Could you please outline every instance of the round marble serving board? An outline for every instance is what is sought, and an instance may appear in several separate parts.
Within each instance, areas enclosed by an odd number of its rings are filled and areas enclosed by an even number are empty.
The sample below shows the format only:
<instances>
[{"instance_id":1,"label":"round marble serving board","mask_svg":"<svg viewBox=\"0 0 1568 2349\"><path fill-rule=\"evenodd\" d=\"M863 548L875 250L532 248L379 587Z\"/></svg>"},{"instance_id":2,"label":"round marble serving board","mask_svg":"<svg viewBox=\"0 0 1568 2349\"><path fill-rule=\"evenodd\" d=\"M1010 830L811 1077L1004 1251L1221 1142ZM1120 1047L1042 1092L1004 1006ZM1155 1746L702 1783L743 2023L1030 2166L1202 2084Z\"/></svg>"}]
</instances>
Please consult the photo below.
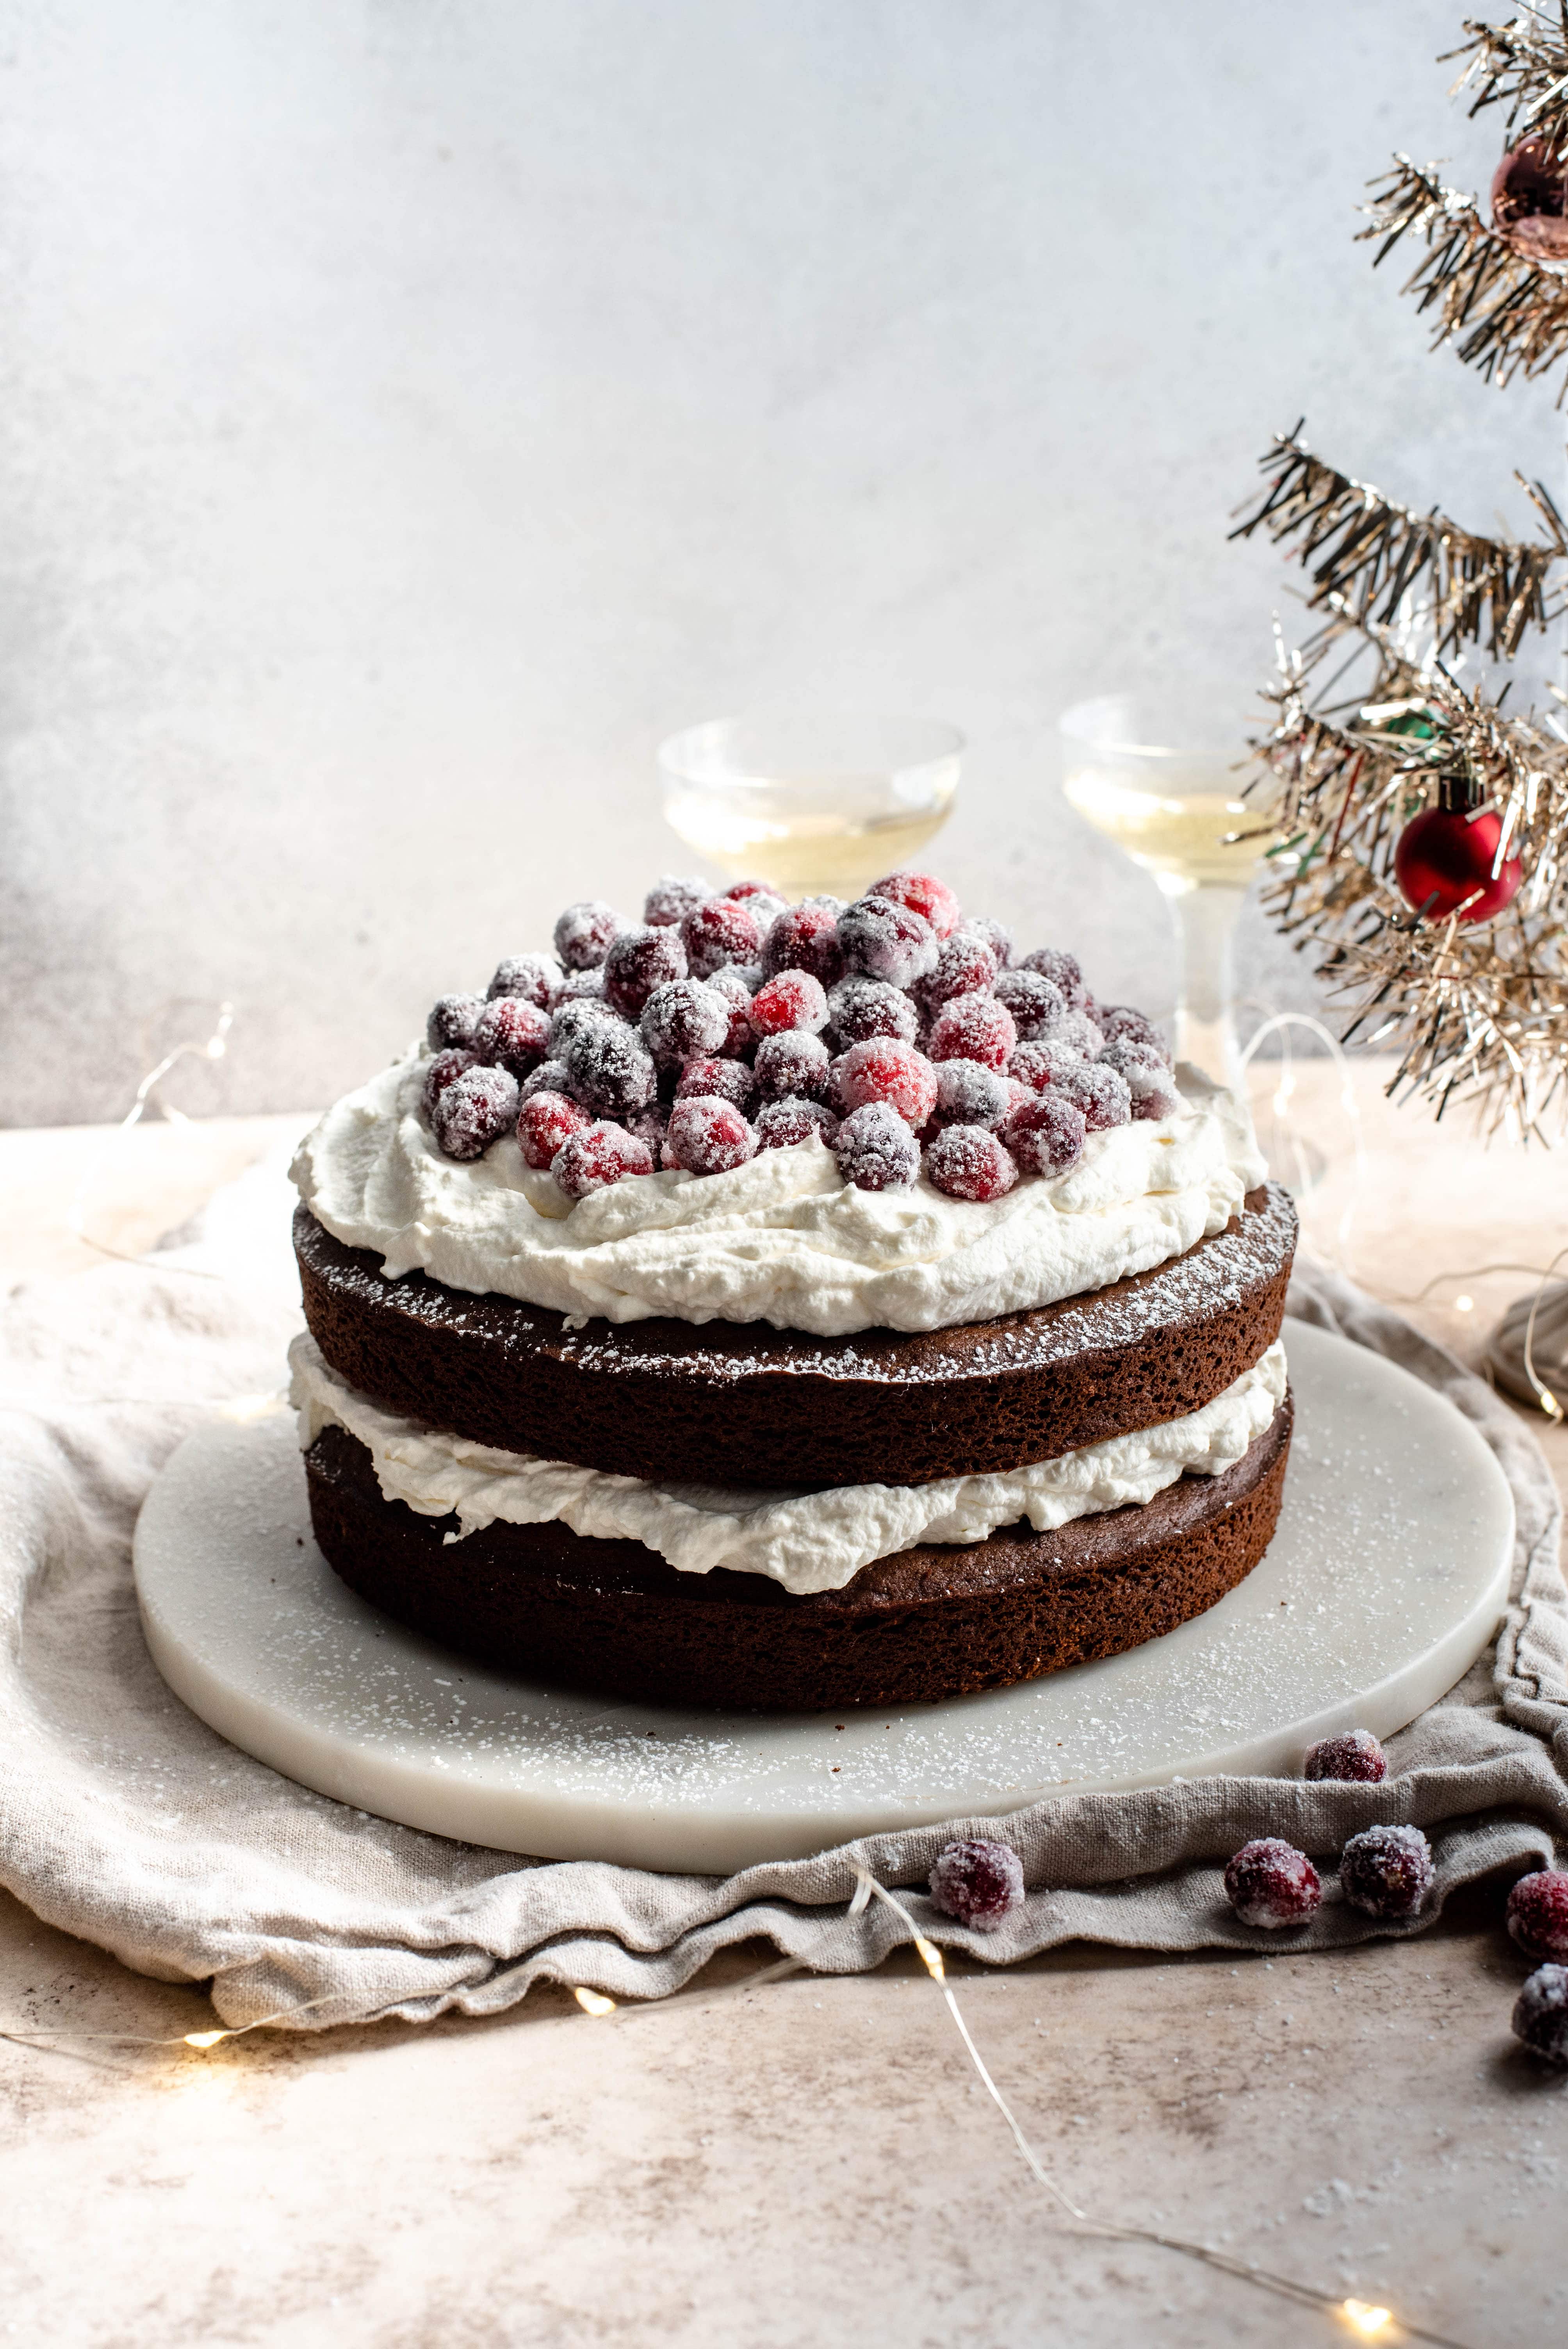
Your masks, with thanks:
<instances>
[{"instance_id":1,"label":"round marble serving board","mask_svg":"<svg viewBox=\"0 0 1568 2349\"><path fill-rule=\"evenodd\" d=\"M135 1569L146 1638L163 1679L200 1717L242 1749L316 1791L412 1826L510 1851L710 1874L821 1850L855 1837L975 1815L1002 1815L1056 1793L1130 1789L1213 1774L1295 1774L1314 1739L1353 1724L1387 1736L1448 1691L1491 1640L1507 1595L1513 1528L1512 1497L1491 1451L1449 1402L1380 1356L1294 1321L1285 1331L1297 1416L1281 1521L1269 1552L1244 1582L1205 1615L1133 1651L1003 1691L933 1705L808 1716L682 1712L573 1693L490 1672L413 1634L358 1599L330 1571L313 1540L292 1413L206 1424L180 1447L152 1487L136 1531Z\"/></svg>"}]
</instances>

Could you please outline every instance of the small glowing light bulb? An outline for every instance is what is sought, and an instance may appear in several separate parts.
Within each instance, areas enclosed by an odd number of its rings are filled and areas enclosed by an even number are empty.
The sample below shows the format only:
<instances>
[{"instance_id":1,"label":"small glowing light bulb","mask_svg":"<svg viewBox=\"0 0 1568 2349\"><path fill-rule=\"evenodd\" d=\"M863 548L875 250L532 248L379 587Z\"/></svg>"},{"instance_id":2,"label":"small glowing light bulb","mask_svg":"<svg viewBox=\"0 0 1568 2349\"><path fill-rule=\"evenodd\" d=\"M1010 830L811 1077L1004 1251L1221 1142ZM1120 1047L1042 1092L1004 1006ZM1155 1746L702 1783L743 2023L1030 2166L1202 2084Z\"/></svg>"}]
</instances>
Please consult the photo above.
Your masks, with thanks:
<instances>
[{"instance_id":1,"label":"small glowing light bulb","mask_svg":"<svg viewBox=\"0 0 1568 2349\"><path fill-rule=\"evenodd\" d=\"M1341 2303L1341 2311L1350 2326L1364 2338L1375 2338L1393 2321L1393 2313L1388 2308L1369 2303L1349 2297Z\"/></svg>"},{"instance_id":2,"label":"small glowing light bulb","mask_svg":"<svg viewBox=\"0 0 1568 2349\"><path fill-rule=\"evenodd\" d=\"M195 2049L207 2050L232 2034L226 2030L217 2029L210 2031L191 2033L184 2035L184 2044Z\"/></svg>"},{"instance_id":3,"label":"small glowing light bulb","mask_svg":"<svg viewBox=\"0 0 1568 2349\"><path fill-rule=\"evenodd\" d=\"M606 2015L616 2012L616 2002L584 1986L575 1986L573 1992L574 1997L584 2012L592 2015Z\"/></svg>"},{"instance_id":4,"label":"small glowing light bulb","mask_svg":"<svg viewBox=\"0 0 1568 2349\"><path fill-rule=\"evenodd\" d=\"M1474 1308L1474 1299L1469 1294L1460 1294L1454 1299L1454 1310L1462 1313L1470 1313Z\"/></svg>"},{"instance_id":5,"label":"small glowing light bulb","mask_svg":"<svg viewBox=\"0 0 1568 2349\"><path fill-rule=\"evenodd\" d=\"M944 1971L942 1952L936 1946L923 1937L916 1935L915 1945L918 1953L934 1979L940 1982L944 1981Z\"/></svg>"}]
</instances>

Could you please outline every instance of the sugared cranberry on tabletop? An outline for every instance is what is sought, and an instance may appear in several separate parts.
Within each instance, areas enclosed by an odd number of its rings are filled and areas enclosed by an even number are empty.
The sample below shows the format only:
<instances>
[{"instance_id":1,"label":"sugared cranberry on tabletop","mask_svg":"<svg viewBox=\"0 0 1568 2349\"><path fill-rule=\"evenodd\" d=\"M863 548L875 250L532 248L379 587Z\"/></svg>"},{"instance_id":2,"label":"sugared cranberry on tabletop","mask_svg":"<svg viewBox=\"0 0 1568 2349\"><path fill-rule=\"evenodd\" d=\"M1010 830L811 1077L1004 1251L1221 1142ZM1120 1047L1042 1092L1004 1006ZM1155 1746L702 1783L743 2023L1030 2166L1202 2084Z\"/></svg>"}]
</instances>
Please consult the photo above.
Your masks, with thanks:
<instances>
[{"instance_id":1,"label":"sugared cranberry on tabletop","mask_svg":"<svg viewBox=\"0 0 1568 2349\"><path fill-rule=\"evenodd\" d=\"M672 1109L665 1139L663 1159L665 1165L704 1176L727 1171L749 1162L758 1148L756 1132L736 1106L711 1095L677 1100Z\"/></svg>"},{"instance_id":2,"label":"sugared cranberry on tabletop","mask_svg":"<svg viewBox=\"0 0 1568 2349\"><path fill-rule=\"evenodd\" d=\"M879 1191L912 1185L919 1173L920 1148L906 1122L885 1101L872 1101L856 1109L841 1122L834 1147L839 1171L845 1182L865 1190Z\"/></svg>"},{"instance_id":3,"label":"sugared cranberry on tabletop","mask_svg":"<svg viewBox=\"0 0 1568 2349\"><path fill-rule=\"evenodd\" d=\"M932 1062L912 1046L897 1039L874 1038L851 1047L831 1065L830 1094L848 1112L872 1103L886 1103L912 1127L923 1127L934 1111L937 1096L935 1070Z\"/></svg>"},{"instance_id":4,"label":"sugared cranberry on tabletop","mask_svg":"<svg viewBox=\"0 0 1568 2349\"><path fill-rule=\"evenodd\" d=\"M1126 1081L1131 1099L1131 1114L1135 1120L1159 1120L1174 1114L1181 1105L1170 1064L1156 1047L1124 1038L1107 1045L1098 1065L1111 1068Z\"/></svg>"},{"instance_id":5,"label":"sugared cranberry on tabletop","mask_svg":"<svg viewBox=\"0 0 1568 2349\"><path fill-rule=\"evenodd\" d=\"M603 1021L578 1030L569 1040L562 1056L571 1073L573 1095L599 1118L622 1118L646 1105L655 1096L657 1077L652 1056L645 1048L637 1033L624 1024Z\"/></svg>"},{"instance_id":6,"label":"sugared cranberry on tabletop","mask_svg":"<svg viewBox=\"0 0 1568 2349\"><path fill-rule=\"evenodd\" d=\"M1007 1074L1033 1092L1042 1092L1064 1071L1082 1064L1082 1054L1073 1046L1053 1039L1049 1041L1020 1044L1007 1062Z\"/></svg>"},{"instance_id":7,"label":"sugared cranberry on tabletop","mask_svg":"<svg viewBox=\"0 0 1568 2349\"><path fill-rule=\"evenodd\" d=\"M440 1092L457 1077L477 1063L477 1054L461 1048L449 1048L436 1053L428 1064L422 1093L423 1106L428 1115Z\"/></svg>"},{"instance_id":8,"label":"sugared cranberry on tabletop","mask_svg":"<svg viewBox=\"0 0 1568 2349\"><path fill-rule=\"evenodd\" d=\"M615 910L603 901L588 900L571 905L559 916L553 929L553 945L562 963L569 969L579 970L601 967L614 940L626 926Z\"/></svg>"},{"instance_id":9,"label":"sugared cranberry on tabletop","mask_svg":"<svg viewBox=\"0 0 1568 2349\"><path fill-rule=\"evenodd\" d=\"M667 925L644 926L626 931L613 942L604 963L604 997L616 1011L630 1020L638 1019L648 999L659 986L687 977L685 949L676 927Z\"/></svg>"},{"instance_id":10,"label":"sugared cranberry on tabletop","mask_svg":"<svg viewBox=\"0 0 1568 2349\"><path fill-rule=\"evenodd\" d=\"M1345 1897L1351 1905L1374 1918L1389 1920L1417 1913L1433 1883L1434 1868L1429 1846L1424 1833L1411 1825L1375 1826L1349 1838L1341 1853L1340 1881Z\"/></svg>"},{"instance_id":11,"label":"sugared cranberry on tabletop","mask_svg":"<svg viewBox=\"0 0 1568 2349\"><path fill-rule=\"evenodd\" d=\"M1321 1905L1322 1893L1319 1877L1310 1858L1280 1838L1269 1837L1249 1840L1230 1860L1223 1874L1226 1897L1242 1923L1273 1931L1304 1925Z\"/></svg>"},{"instance_id":12,"label":"sugared cranberry on tabletop","mask_svg":"<svg viewBox=\"0 0 1568 2349\"><path fill-rule=\"evenodd\" d=\"M1379 1741L1368 1731L1353 1729L1315 1743L1306 1755L1304 1775L1308 1781L1338 1781L1360 1783L1380 1783L1387 1775L1387 1760Z\"/></svg>"},{"instance_id":13,"label":"sugared cranberry on tabletop","mask_svg":"<svg viewBox=\"0 0 1568 2349\"><path fill-rule=\"evenodd\" d=\"M1087 995L1080 967L1076 957L1063 950L1047 947L1035 950L1022 957L1021 967L1039 973L1057 988L1070 1009L1082 1009Z\"/></svg>"},{"instance_id":14,"label":"sugared cranberry on tabletop","mask_svg":"<svg viewBox=\"0 0 1568 2349\"><path fill-rule=\"evenodd\" d=\"M974 1060L1000 1071L1005 1069L1018 1040L1012 1015L996 995L972 993L955 998L942 1008L934 1021L928 1043L929 1057L935 1061L958 1059Z\"/></svg>"},{"instance_id":15,"label":"sugared cranberry on tabletop","mask_svg":"<svg viewBox=\"0 0 1568 2349\"><path fill-rule=\"evenodd\" d=\"M753 997L748 1016L752 1029L759 1038L798 1030L814 1033L828 1024L828 999L820 981L806 970L789 968L767 980Z\"/></svg>"},{"instance_id":16,"label":"sugared cranberry on tabletop","mask_svg":"<svg viewBox=\"0 0 1568 2349\"><path fill-rule=\"evenodd\" d=\"M990 943L967 925L943 942L934 971L918 984L921 1001L931 1017L945 1002L969 993L990 991L1001 969Z\"/></svg>"},{"instance_id":17,"label":"sugared cranberry on tabletop","mask_svg":"<svg viewBox=\"0 0 1568 2349\"><path fill-rule=\"evenodd\" d=\"M820 1100L826 1093L830 1055L819 1037L799 1030L765 1036L757 1050L754 1071L758 1093L767 1101L796 1096Z\"/></svg>"},{"instance_id":18,"label":"sugared cranberry on tabletop","mask_svg":"<svg viewBox=\"0 0 1568 2349\"><path fill-rule=\"evenodd\" d=\"M677 1066L691 1059L719 1054L726 1044L730 1030L731 1006L724 994L695 978L669 981L653 990L643 1009L639 1024L643 1040L660 1067Z\"/></svg>"},{"instance_id":19,"label":"sugared cranberry on tabletop","mask_svg":"<svg viewBox=\"0 0 1568 2349\"><path fill-rule=\"evenodd\" d=\"M715 897L687 910L679 925L690 974L705 979L728 964L748 963L756 957L761 942L758 923L745 903L726 897Z\"/></svg>"},{"instance_id":20,"label":"sugared cranberry on tabletop","mask_svg":"<svg viewBox=\"0 0 1568 2349\"><path fill-rule=\"evenodd\" d=\"M536 1170L547 1170L566 1143L575 1134L587 1129L592 1122L588 1114L579 1104L557 1092L540 1091L522 1101L517 1125L518 1143L526 1164Z\"/></svg>"},{"instance_id":21,"label":"sugared cranberry on tabletop","mask_svg":"<svg viewBox=\"0 0 1568 2349\"><path fill-rule=\"evenodd\" d=\"M597 1191L611 1187L628 1175L648 1174L654 1171L654 1160L647 1143L618 1124L604 1122L589 1124L565 1143L552 1164L552 1177L567 1196L577 1202Z\"/></svg>"},{"instance_id":22,"label":"sugared cranberry on tabletop","mask_svg":"<svg viewBox=\"0 0 1568 2349\"><path fill-rule=\"evenodd\" d=\"M977 1837L962 1838L945 1847L930 1873L929 1887L933 1906L965 1926L982 1932L995 1930L1025 1900L1026 1889L1022 1865L1014 1848L999 1841Z\"/></svg>"},{"instance_id":23,"label":"sugared cranberry on tabletop","mask_svg":"<svg viewBox=\"0 0 1568 2349\"><path fill-rule=\"evenodd\" d=\"M887 898L868 896L848 905L838 918L837 930L847 973L880 979L892 986L906 988L935 968L939 943L932 926L918 914Z\"/></svg>"},{"instance_id":24,"label":"sugared cranberry on tabletop","mask_svg":"<svg viewBox=\"0 0 1568 2349\"><path fill-rule=\"evenodd\" d=\"M704 1058L689 1061L681 1072L676 1089L676 1101L704 1097L721 1099L748 1116L757 1092L753 1072L742 1060Z\"/></svg>"},{"instance_id":25,"label":"sugared cranberry on tabletop","mask_svg":"<svg viewBox=\"0 0 1568 2349\"><path fill-rule=\"evenodd\" d=\"M1055 1084L1007 1117L1003 1137L1022 1172L1054 1178L1069 1171L1081 1156L1087 1132L1084 1112L1076 1103L1060 1095Z\"/></svg>"},{"instance_id":26,"label":"sugared cranberry on tabletop","mask_svg":"<svg viewBox=\"0 0 1568 2349\"><path fill-rule=\"evenodd\" d=\"M460 1161L478 1160L496 1139L511 1128L519 1113L518 1080L505 1068L477 1063L457 1076L440 1091L431 1109L431 1123L438 1143L447 1156Z\"/></svg>"},{"instance_id":27,"label":"sugared cranberry on tabletop","mask_svg":"<svg viewBox=\"0 0 1568 2349\"><path fill-rule=\"evenodd\" d=\"M491 999L475 1026L470 1048L480 1060L505 1067L521 1080L528 1075L545 1057L552 1032L551 1015L520 997L506 995Z\"/></svg>"},{"instance_id":28,"label":"sugared cranberry on tabletop","mask_svg":"<svg viewBox=\"0 0 1568 2349\"><path fill-rule=\"evenodd\" d=\"M821 1102L791 1096L766 1103L758 1112L756 1123L759 1149L768 1150L787 1147L804 1142L814 1134L831 1148L839 1132L838 1122Z\"/></svg>"},{"instance_id":29,"label":"sugared cranberry on tabletop","mask_svg":"<svg viewBox=\"0 0 1568 2349\"><path fill-rule=\"evenodd\" d=\"M484 999L472 994L450 994L438 999L428 1014L426 1032L428 1044L433 1051L449 1048L464 1048L470 1045L474 1029L485 1008Z\"/></svg>"},{"instance_id":30,"label":"sugared cranberry on tabletop","mask_svg":"<svg viewBox=\"0 0 1568 2349\"><path fill-rule=\"evenodd\" d=\"M993 991L1012 1015L1019 1042L1043 1040L1061 1026L1068 1008L1060 990L1039 972L1023 969L999 973Z\"/></svg>"},{"instance_id":31,"label":"sugared cranberry on tabletop","mask_svg":"<svg viewBox=\"0 0 1568 2349\"><path fill-rule=\"evenodd\" d=\"M560 964L541 954L505 958L498 966L487 990L490 1000L503 997L517 997L542 1010L551 1009L562 975Z\"/></svg>"},{"instance_id":32,"label":"sugared cranberry on tabletop","mask_svg":"<svg viewBox=\"0 0 1568 2349\"><path fill-rule=\"evenodd\" d=\"M1018 1170L1015 1160L995 1133L977 1124L954 1124L944 1129L926 1151L925 1169L929 1181L945 1195L968 1202L985 1203L1005 1195L1016 1184Z\"/></svg>"},{"instance_id":33,"label":"sugared cranberry on tabletop","mask_svg":"<svg viewBox=\"0 0 1568 2349\"><path fill-rule=\"evenodd\" d=\"M1549 1962L1541 1966L1524 1983L1512 2012L1511 2025L1514 2035L1535 2054L1556 2066L1568 2065L1568 1966Z\"/></svg>"},{"instance_id":34,"label":"sugared cranberry on tabletop","mask_svg":"<svg viewBox=\"0 0 1568 2349\"><path fill-rule=\"evenodd\" d=\"M936 1068L937 1092L934 1115L942 1125L962 1124L995 1129L1008 1114L1012 1103L1008 1079L978 1061L958 1059L942 1061Z\"/></svg>"},{"instance_id":35,"label":"sugared cranberry on tabletop","mask_svg":"<svg viewBox=\"0 0 1568 2349\"><path fill-rule=\"evenodd\" d=\"M913 1044L919 1025L914 1003L901 990L884 982L858 976L841 980L832 990L829 999L830 1030L841 1050L875 1037L891 1037Z\"/></svg>"},{"instance_id":36,"label":"sugared cranberry on tabletop","mask_svg":"<svg viewBox=\"0 0 1568 2349\"><path fill-rule=\"evenodd\" d=\"M1053 1079L1050 1092L1071 1102L1082 1112L1088 1132L1105 1131L1130 1123L1131 1115L1131 1094L1126 1080L1112 1069L1098 1062L1063 1071Z\"/></svg>"},{"instance_id":37,"label":"sugared cranberry on tabletop","mask_svg":"<svg viewBox=\"0 0 1568 2349\"><path fill-rule=\"evenodd\" d=\"M1518 1878L1509 1893L1506 1914L1508 1930L1516 1943L1532 1958L1568 1961L1568 1872L1547 1868Z\"/></svg>"},{"instance_id":38,"label":"sugared cranberry on tabletop","mask_svg":"<svg viewBox=\"0 0 1568 2349\"><path fill-rule=\"evenodd\" d=\"M843 957L837 933L837 916L830 907L818 903L808 903L779 913L769 926L762 941L761 958L763 969L770 977L791 968L808 971L826 988L835 986L843 973Z\"/></svg>"},{"instance_id":39,"label":"sugared cranberry on tabletop","mask_svg":"<svg viewBox=\"0 0 1568 2349\"><path fill-rule=\"evenodd\" d=\"M867 897L883 899L899 905L922 916L939 938L945 938L960 922L961 911L956 896L944 883L931 875L900 870L872 885L865 894Z\"/></svg>"},{"instance_id":40,"label":"sugared cranberry on tabletop","mask_svg":"<svg viewBox=\"0 0 1568 2349\"><path fill-rule=\"evenodd\" d=\"M691 908L704 902L714 894L708 885L698 879L665 875L656 881L645 900L644 924L655 926L676 926Z\"/></svg>"}]
</instances>

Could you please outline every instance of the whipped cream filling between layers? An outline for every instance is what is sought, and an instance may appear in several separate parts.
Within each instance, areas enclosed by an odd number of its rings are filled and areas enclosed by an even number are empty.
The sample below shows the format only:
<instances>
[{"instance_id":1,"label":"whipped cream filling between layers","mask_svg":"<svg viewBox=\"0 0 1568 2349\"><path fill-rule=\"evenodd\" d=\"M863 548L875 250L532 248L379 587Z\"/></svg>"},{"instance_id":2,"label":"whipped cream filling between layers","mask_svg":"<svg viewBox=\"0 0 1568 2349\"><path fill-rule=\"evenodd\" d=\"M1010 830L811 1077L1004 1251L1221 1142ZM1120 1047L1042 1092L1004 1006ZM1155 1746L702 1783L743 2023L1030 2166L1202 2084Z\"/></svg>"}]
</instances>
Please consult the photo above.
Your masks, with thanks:
<instances>
[{"instance_id":1,"label":"whipped cream filling between layers","mask_svg":"<svg viewBox=\"0 0 1568 2349\"><path fill-rule=\"evenodd\" d=\"M561 1522L582 1537L637 1541L682 1572L705 1573L717 1568L768 1576L796 1595L841 1588L867 1563L923 1543L965 1547L1023 1519L1043 1532L1081 1516L1148 1502L1183 1474L1219 1475L1237 1464L1272 1422L1287 1388L1284 1349L1278 1340L1231 1386L1201 1409L1171 1423L1113 1438L1008 1474L965 1476L912 1487L864 1485L810 1493L655 1484L482 1445L389 1413L336 1377L307 1334L291 1347L292 1390L303 1450L328 1425L341 1426L370 1453L383 1495L427 1516L456 1515L459 1530L450 1541L500 1520L519 1525Z\"/></svg>"},{"instance_id":2,"label":"whipped cream filling between layers","mask_svg":"<svg viewBox=\"0 0 1568 2349\"><path fill-rule=\"evenodd\" d=\"M1165 1121L1140 1121L1089 1136L1078 1164L1058 1179L1028 1178L994 1203L953 1201L924 1181L876 1194L843 1183L830 1152L815 1137L716 1176L659 1171L570 1203L548 1174L530 1170L510 1134L471 1164L446 1159L419 1112L428 1055L419 1047L337 1102L301 1144L291 1171L305 1206L340 1243L377 1253L388 1279L419 1268L453 1290L498 1294L559 1311L577 1325L597 1315L617 1324L664 1315L693 1323L723 1319L834 1337L882 1327L913 1333L985 1320L1098 1289L1177 1257L1225 1226L1266 1172L1244 1103L1186 1063L1177 1072L1181 1106Z\"/></svg>"}]
</instances>

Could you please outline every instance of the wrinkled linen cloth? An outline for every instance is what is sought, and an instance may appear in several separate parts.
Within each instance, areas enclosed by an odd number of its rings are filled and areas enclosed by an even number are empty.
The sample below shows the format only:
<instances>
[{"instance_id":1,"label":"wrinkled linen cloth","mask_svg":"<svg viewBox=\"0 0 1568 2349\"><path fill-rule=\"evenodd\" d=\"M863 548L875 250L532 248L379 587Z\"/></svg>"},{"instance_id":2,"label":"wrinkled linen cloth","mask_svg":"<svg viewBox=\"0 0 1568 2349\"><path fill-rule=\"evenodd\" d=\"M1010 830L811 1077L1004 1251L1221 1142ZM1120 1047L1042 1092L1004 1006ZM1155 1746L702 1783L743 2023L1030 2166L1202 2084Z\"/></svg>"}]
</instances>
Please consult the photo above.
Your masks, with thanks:
<instances>
[{"instance_id":1,"label":"wrinkled linen cloth","mask_svg":"<svg viewBox=\"0 0 1568 2349\"><path fill-rule=\"evenodd\" d=\"M1222 1863L1245 1838L1267 1833L1330 1857L1352 1832L1380 1820L1417 1823L1435 1845L1437 1891L1418 1919L1384 1926L1345 1906L1329 1877L1323 1908L1305 1930L1268 1936L1270 1953L1421 1931L1454 1888L1495 1869L1541 1866L1568 1835L1568 1598L1560 1564L1560 1505L1539 1446L1508 1406L1440 1348L1334 1274L1299 1268L1288 1309L1387 1356L1449 1397L1490 1444L1513 1490L1519 1527L1511 1603L1496 1645L1448 1696L1390 1743L1390 1778L1380 1786L1222 1776L1143 1792L1055 1797L999 1821L956 1820L721 1878L670 1876L605 1864L532 1861L400 1827L314 1794L239 1753L191 1715L160 1682L140 1637L129 1548L139 1505L170 1452L220 1401L275 1391L298 1313L281 1164L266 1164L218 1196L197 1240L138 1261L12 1288L0 1334L0 1880L41 1918L163 1981L205 1981L231 2026L284 2013L307 2030L382 2016L496 2012L543 1980L642 2000L674 1992L726 1946L759 1937L815 1971L872 1969L909 1931L882 1902L849 1916L857 1858L901 1895L920 1930L988 1963L1006 1963L1073 1939L1157 1951L1259 1947L1222 1899ZM942 1846L965 1828L1004 1836L1022 1855L1027 1902L993 1935L970 1933L932 1909L924 1879Z\"/></svg>"}]
</instances>

